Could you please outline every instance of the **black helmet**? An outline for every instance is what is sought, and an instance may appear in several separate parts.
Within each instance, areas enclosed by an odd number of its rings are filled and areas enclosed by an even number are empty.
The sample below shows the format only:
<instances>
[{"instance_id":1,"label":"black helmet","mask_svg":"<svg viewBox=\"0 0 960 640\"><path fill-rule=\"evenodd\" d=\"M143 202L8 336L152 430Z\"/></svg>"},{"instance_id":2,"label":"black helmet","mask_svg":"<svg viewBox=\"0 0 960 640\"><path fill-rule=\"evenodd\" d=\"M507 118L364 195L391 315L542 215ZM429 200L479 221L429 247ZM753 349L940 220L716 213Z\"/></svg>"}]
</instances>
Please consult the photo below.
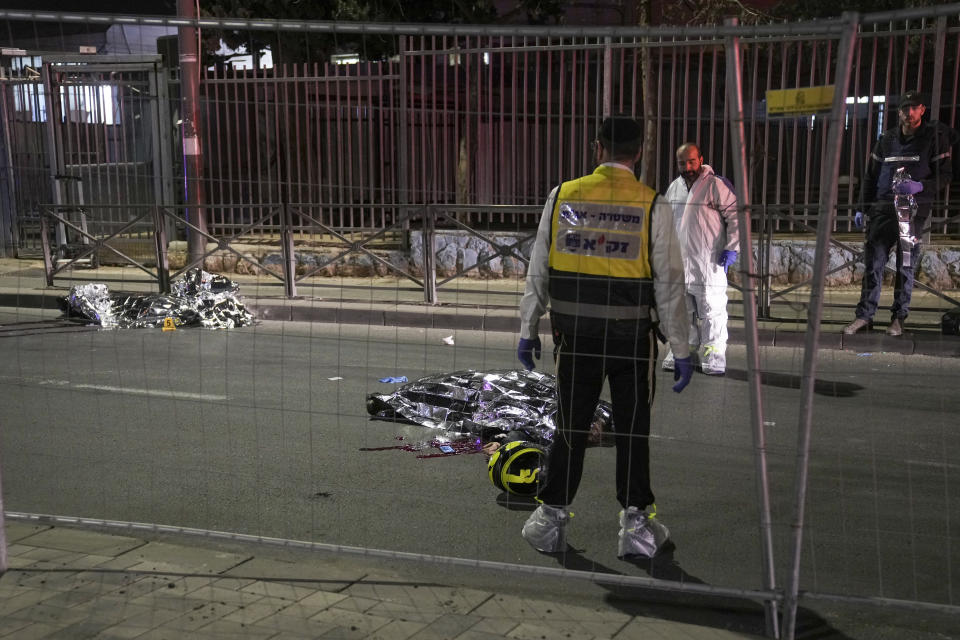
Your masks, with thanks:
<instances>
[{"instance_id":1,"label":"black helmet","mask_svg":"<svg viewBox=\"0 0 960 640\"><path fill-rule=\"evenodd\" d=\"M543 465L546 455L544 450L536 445L525 441L513 441L497 449L491 457L488 463L488 474L491 481L498 489L514 494L530 496L536 494Z\"/></svg>"}]
</instances>

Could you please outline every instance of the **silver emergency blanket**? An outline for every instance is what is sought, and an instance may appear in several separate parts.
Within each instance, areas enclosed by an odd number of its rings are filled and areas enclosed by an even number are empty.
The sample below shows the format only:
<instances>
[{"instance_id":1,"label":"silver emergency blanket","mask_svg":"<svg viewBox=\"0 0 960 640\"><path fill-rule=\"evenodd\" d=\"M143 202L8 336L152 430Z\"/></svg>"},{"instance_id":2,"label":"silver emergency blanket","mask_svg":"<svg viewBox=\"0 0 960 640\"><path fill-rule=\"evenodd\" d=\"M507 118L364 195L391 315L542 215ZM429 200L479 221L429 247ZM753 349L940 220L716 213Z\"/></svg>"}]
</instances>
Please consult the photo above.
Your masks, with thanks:
<instances>
[{"instance_id":1,"label":"silver emergency blanket","mask_svg":"<svg viewBox=\"0 0 960 640\"><path fill-rule=\"evenodd\" d=\"M67 317L84 319L99 324L105 328L129 328L162 327L169 318L175 326L200 326L217 329L251 325L254 321L253 316L238 299L239 285L222 276L211 274L195 267L171 283L171 294L145 294L141 295L111 294L106 284L96 283L74 286L62 301L63 309Z\"/></svg>"},{"instance_id":2,"label":"silver emergency blanket","mask_svg":"<svg viewBox=\"0 0 960 640\"><path fill-rule=\"evenodd\" d=\"M402 386L392 393L384 394L370 393L367 399L367 411L376 419L404 422L457 433L477 435L484 441L496 439L499 434L512 433L522 439L545 446L553 440L557 407L554 375L520 369L486 371L467 370L428 376ZM602 400L595 411L591 432L597 435L612 432L611 405Z\"/></svg>"},{"instance_id":3,"label":"silver emergency blanket","mask_svg":"<svg viewBox=\"0 0 960 640\"><path fill-rule=\"evenodd\" d=\"M913 180L911 176L902 165L896 171L891 183L895 194L894 199L895 210L897 215L899 231L899 243L902 250L902 266L907 267L911 266L911 252L914 246L920 244L921 240L912 234L912 221L916 214L918 208L914 196L910 194L897 194L897 188L904 182Z\"/></svg>"}]
</instances>

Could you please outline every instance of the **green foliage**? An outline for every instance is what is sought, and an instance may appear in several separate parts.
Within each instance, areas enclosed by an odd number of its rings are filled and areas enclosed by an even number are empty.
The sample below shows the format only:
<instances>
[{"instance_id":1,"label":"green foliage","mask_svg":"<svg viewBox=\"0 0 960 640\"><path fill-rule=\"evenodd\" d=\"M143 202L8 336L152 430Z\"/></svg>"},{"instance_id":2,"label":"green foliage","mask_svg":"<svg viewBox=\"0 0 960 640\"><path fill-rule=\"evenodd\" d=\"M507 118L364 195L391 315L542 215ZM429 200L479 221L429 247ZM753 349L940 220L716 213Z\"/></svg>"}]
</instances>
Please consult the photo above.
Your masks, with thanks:
<instances>
[{"instance_id":1,"label":"green foliage","mask_svg":"<svg viewBox=\"0 0 960 640\"><path fill-rule=\"evenodd\" d=\"M760 4L747 0L684 0L677 2L663 3L663 22L669 24L679 24L702 25L721 24L726 17L737 17L741 24L749 25L779 21L798 21L815 19L836 18L846 11L855 11L861 13L867 13L943 4L943 0L805 0L801 2L794 0L782 0L769 9L758 9L753 5Z\"/></svg>"},{"instance_id":2,"label":"green foliage","mask_svg":"<svg viewBox=\"0 0 960 640\"><path fill-rule=\"evenodd\" d=\"M772 9L773 16L779 19L791 21L839 17L845 11L855 11L861 13L870 13L897 10L907 8L933 6L945 3L941 0L805 0L801 2L790 0L782 0Z\"/></svg>"},{"instance_id":3,"label":"green foliage","mask_svg":"<svg viewBox=\"0 0 960 640\"><path fill-rule=\"evenodd\" d=\"M516 11L525 13L528 24L545 24L553 22L562 22L565 9L564 4L564 0L517 0Z\"/></svg>"},{"instance_id":4,"label":"green foliage","mask_svg":"<svg viewBox=\"0 0 960 640\"><path fill-rule=\"evenodd\" d=\"M668 24L709 25L722 24L726 17L738 17L740 24L749 25L771 22L772 17L762 11L751 6L749 2L744 2L740 0L686 0L682 2L664 3L663 12L663 21Z\"/></svg>"}]
</instances>

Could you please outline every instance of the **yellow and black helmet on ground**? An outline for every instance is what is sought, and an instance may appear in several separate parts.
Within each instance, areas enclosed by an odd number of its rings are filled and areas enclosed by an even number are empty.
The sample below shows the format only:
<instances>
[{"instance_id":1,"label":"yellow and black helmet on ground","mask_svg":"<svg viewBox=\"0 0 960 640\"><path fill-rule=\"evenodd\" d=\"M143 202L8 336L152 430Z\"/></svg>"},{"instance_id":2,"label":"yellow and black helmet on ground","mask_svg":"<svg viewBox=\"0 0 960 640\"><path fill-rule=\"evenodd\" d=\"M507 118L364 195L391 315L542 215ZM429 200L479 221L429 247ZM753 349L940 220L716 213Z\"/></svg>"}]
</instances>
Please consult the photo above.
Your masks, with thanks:
<instances>
[{"instance_id":1,"label":"yellow and black helmet on ground","mask_svg":"<svg viewBox=\"0 0 960 640\"><path fill-rule=\"evenodd\" d=\"M524 441L514 441L506 444L497 449L490 458L488 464L488 475L493 485L499 489L513 494L531 496L536 494L546 456L545 450L534 444Z\"/></svg>"}]
</instances>

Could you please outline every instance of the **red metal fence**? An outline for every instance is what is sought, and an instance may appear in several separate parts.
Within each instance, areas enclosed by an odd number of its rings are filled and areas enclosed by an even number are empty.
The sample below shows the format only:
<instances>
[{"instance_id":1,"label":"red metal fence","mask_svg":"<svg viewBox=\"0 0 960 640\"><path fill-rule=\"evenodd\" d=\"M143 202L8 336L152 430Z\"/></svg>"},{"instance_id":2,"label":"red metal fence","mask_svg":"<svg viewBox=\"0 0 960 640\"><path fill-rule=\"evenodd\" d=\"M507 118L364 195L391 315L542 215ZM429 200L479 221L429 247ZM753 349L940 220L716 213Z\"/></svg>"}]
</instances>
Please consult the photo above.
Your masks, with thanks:
<instances>
[{"instance_id":1,"label":"red metal fence","mask_svg":"<svg viewBox=\"0 0 960 640\"><path fill-rule=\"evenodd\" d=\"M553 185L590 170L589 144L602 116L615 111L646 119L648 155L643 177L661 191L675 175L672 151L683 141L696 140L716 172L733 177L724 82L726 67L722 30L648 30L639 35L622 30L580 36L549 29L522 30L504 36L478 29L451 35L411 34L394 36L399 54L386 61L343 64L308 62L245 70L211 67L201 73L203 177L212 232L227 233L256 219L261 202L312 202L321 209L323 222L339 229L376 229L391 223L401 206L412 204L539 204ZM778 231L805 231L804 223L816 222L825 131L822 117L767 117L764 98L767 90L832 84L838 35L810 34L796 24L778 30L746 30L741 38L753 213ZM896 100L906 89L918 88L928 96L930 116L958 127L960 22L955 14L913 18L893 15L866 17L860 26L841 161L838 230L849 230L866 158L880 132L894 123ZM168 106L150 112L170 114L150 128L132 124L142 115L120 105L131 80L104 72L99 81L89 74L76 84L114 86L116 121L74 122L66 117L61 152L96 158L107 141L121 149L166 148L166 155L130 169L128 153L63 172L83 179L85 204L116 203L116 197L149 200L138 204L177 204L182 198L177 121L178 73L163 92L140 89L138 100L169 100ZM3 175L14 187L4 214L13 229L36 212L38 203L69 204L69 194L54 195L50 167L61 161L52 150L42 103L23 111L24 100L44 101L42 73L8 66L2 79L2 116L7 150ZM96 112L104 106L80 104L110 94L75 92L68 81L58 89L78 113ZM495 218L469 219L474 224L513 228L534 226L536 215L503 214ZM936 232L956 232L955 199L943 194ZM98 57L74 58L75 69L106 64ZM22 232L7 244L29 242ZM162 185L171 185L174 194L161 195ZM137 182L157 184L144 191Z\"/></svg>"}]
</instances>

